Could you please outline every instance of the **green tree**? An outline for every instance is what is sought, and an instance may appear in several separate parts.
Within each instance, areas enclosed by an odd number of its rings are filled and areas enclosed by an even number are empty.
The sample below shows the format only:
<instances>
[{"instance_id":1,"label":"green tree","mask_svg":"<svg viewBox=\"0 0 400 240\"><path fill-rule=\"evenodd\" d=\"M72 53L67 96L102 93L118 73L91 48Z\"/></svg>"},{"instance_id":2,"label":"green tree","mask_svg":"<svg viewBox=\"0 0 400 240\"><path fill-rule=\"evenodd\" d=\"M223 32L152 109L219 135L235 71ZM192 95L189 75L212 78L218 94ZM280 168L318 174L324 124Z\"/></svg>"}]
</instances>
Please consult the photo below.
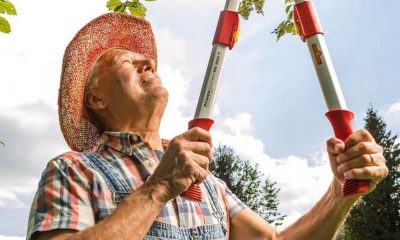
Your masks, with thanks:
<instances>
[{"instance_id":1,"label":"green tree","mask_svg":"<svg viewBox=\"0 0 400 240\"><path fill-rule=\"evenodd\" d=\"M216 176L226 182L229 189L248 206L271 224L278 226L282 224L282 222L286 216L278 212L279 201L278 196L280 189L276 187L276 183L267 178L264 178L263 174L257 169L257 166L252 166L249 161L240 159L231 148L220 144L214 151L214 158L210 165L210 169L214 174Z\"/></svg>"},{"instance_id":2,"label":"green tree","mask_svg":"<svg viewBox=\"0 0 400 240\"><path fill-rule=\"evenodd\" d=\"M340 239L362 240L367 239L382 239L386 240L393 239L400 239L400 149L400 145L397 141L397 135L393 135L391 131L387 129L386 124L373 107L370 107L365 118L365 127L374 137L377 143L384 147L384 155L387 161L387 166L389 169L389 174L387 178L380 183L374 191L367 195L363 196L350 212L344 224Z\"/></svg>"},{"instance_id":3,"label":"green tree","mask_svg":"<svg viewBox=\"0 0 400 240\"><path fill-rule=\"evenodd\" d=\"M10 1L4 0L0 0L0 27L0 32L6 33L10 33L11 31L11 27L7 19L2 16L1 15L7 14L8 15L16 15L17 13L15 7Z\"/></svg>"}]
</instances>

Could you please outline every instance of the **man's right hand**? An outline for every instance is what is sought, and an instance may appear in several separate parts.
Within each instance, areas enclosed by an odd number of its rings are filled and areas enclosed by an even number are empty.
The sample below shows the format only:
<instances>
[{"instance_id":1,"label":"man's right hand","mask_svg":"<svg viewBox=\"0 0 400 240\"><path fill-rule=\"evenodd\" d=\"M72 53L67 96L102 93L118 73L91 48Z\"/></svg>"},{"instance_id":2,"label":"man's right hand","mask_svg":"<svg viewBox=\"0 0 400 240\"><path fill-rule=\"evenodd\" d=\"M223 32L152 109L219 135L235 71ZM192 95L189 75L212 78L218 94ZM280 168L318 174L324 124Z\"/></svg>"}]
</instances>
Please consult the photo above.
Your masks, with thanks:
<instances>
[{"instance_id":1,"label":"man's right hand","mask_svg":"<svg viewBox=\"0 0 400 240\"><path fill-rule=\"evenodd\" d=\"M168 147L163 156L158 166L147 182L146 184L153 184L158 185L162 188L160 196L165 201L172 199L188 189L193 183L200 183L207 177L209 164L212 158L212 142L210 132L197 127L189 130L171 140Z\"/></svg>"}]
</instances>

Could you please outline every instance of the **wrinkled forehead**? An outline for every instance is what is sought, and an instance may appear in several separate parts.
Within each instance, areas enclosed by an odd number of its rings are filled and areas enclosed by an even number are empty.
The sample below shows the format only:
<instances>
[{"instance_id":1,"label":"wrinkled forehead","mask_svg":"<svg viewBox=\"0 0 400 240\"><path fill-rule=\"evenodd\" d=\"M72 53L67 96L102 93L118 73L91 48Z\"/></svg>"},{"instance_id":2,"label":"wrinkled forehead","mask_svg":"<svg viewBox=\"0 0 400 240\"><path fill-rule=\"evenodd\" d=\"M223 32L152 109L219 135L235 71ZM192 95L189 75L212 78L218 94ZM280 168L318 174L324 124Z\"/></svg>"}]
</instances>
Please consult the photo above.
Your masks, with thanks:
<instances>
[{"instance_id":1,"label":"wrinkled forehead","mask_svg":"<svg viewBox=\"0 0 400 240\"><path fill-rule=\"evenodd\" d=\"M113 67L120 64L122 60L126 58L131 59L136 59L138 60L145 59L145 57L139 53L133 52L125 48L119 47L114 47L108 49L99 55L99 56L92 66L89 73L86 85L87 86L91 85L95 76L100 75L104 72Z\"/></svg>"},{"instance_id":2,"label":"wrinkled forehead","mask_svg":"<svg viewBox=\"0 0 400 240\"><path fill-rule=\"evenodd\" d=\"M119 63L121 58L138 59L146 59L141 54L134 52L131 51L127 49L119 47L114 47L116 48L111 48L103 52L98 58L93 65L93 67L96 65L104 65L102 64L109 65L115 65Z\"/></svg>"}]
</instances>

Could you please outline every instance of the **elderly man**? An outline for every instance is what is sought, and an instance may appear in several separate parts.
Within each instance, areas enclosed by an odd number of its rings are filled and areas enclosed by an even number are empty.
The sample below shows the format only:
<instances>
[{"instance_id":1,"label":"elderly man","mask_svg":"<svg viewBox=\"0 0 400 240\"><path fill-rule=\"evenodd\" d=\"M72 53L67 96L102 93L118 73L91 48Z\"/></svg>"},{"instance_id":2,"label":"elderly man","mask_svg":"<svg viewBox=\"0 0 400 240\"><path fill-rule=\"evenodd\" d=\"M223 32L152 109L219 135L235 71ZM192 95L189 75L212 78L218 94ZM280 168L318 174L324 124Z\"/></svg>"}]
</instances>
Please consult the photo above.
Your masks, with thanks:
<instances>
[{"instance_id":1,"label":"elderly man","mask_svg":"<svg viewBox=\"0 0 400 240\"><path fill-rule=\"evenodd\" d=\"M150 24L144 20L121 14L106 14L93 20L78 32L67 48L64 56L59 99L59 113L61 129L68 144L73 151L62 154L49 162L42 176L30 213L27 239L252 239L331 239L348 212L360 195L343 198L339 194L344 179L370 179L369 192L388 174L381 148L366 130L357 131L344 142L336 138L329 139L326 144L334 178L326 193L311 210L294 223L282 231L277 231L259 216L248 208L218 179L208 172L208 166L212 158L212 141L209 132L196 127L174 138L169 143L161 141L159 127L168 99L168 94L156 72L156 48ZM180 195L194 183L199 183L204 196L200 202L190 200Z\"/></svg>"}]
</instances>

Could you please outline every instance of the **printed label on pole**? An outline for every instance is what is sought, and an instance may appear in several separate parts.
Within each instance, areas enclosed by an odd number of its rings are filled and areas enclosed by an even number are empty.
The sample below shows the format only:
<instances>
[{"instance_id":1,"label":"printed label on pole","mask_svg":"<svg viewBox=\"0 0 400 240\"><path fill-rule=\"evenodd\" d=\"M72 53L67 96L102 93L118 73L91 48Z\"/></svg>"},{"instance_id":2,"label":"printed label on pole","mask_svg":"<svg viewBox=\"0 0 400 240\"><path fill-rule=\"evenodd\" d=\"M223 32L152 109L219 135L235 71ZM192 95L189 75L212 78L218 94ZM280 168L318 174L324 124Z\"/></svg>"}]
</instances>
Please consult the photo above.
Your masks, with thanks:
<instances>
[{"instance_id":1,"label":"printed label on pole","mask_svg":"<svg viewBox=\"0 0 400 240\"><path fill-rule=\"evenodd\" d=\"M312 47L315 58L318 65L321 65L322 63L322 57L321 59L322 53L318 48L317 44L312 44Z\"/></svg>"},{"instance_id":2,"label":"printed label on pole","mask_svg":"<svg viewBox=\"0 0 400 240\"><path fill-rule=\"evenodd\" d=\"M209 106L210 102L210 99L215 93L214 87L215 83L214 83L216 76L219 72L219 65L221 52L217 51L216 53L215 62L212 64L214 65L213 68L212 73L210 77L210 81L208 85L207 92L204 100L203 107L211 107Z\"/></svg>"}]
</instances>

